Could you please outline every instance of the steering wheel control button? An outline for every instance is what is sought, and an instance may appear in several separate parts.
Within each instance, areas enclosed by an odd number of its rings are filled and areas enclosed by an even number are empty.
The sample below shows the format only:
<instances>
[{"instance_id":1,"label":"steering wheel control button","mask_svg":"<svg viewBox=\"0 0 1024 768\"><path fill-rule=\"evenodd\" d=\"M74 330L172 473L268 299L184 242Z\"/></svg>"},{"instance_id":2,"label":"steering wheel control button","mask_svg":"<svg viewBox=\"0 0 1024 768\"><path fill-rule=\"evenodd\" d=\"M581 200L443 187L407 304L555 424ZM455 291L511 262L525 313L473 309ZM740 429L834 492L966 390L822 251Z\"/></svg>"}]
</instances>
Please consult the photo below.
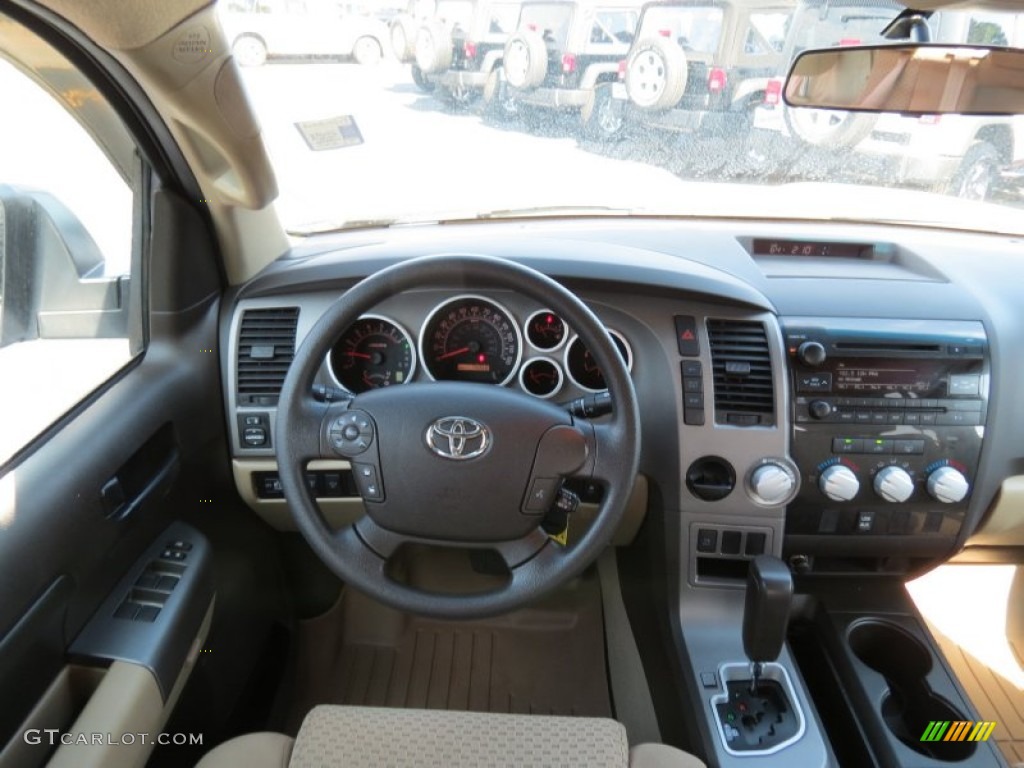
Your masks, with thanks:
<instances>
[{"instance_id":1,"label":"steering wheel control button","mask_svg":"<svg viewBox=\"0 0 1024 768\"><path fill-rule=\"evenodd\" d=\"M330 444L337 453L349 457L357 456L365 452L372 445L374 433L372 422L367 414L358 410L350 410L338 417L331 423L328 431Z\"/></svg>"},{"instance_id":2,"label":"steering wheel control button","mask_svg":"<svg viewBox=\"0 0 1024 768\"><path fill-rule=\"evenodd\" d=\"M364 500L369 501L379 502L384 500L384 492L375 466L370 464L353 464L353 475L360 494Z\"/></svg>"},{"instance_id":3,"label":"steering wheel control button","mask_svg":"<svg viewBox=\"0 0 1024 768\"><path fill-rule=\"evenodd\" d=\"M678 349L680 356L689 357L695 357L700 355L699 340L697 334L696 317L689 315L677 315L674 318Z\"/></svg>"},{"instance_id":4,"label":"steering wheel control button","mask_svg":"<svg viewBox=\"0 0 1024 768\"><path fill-rule=\"evenodd\" d=\"M427 446L433 453L442 458L458 461L472 459L482 455L490 448L492 441L490 430L482 423L472 418L457 416L449 416L435 420L427 429L425 436Z\"/></svg>"},{"instance_id":5,"label":"steering wheel control button","mask_svg":"<svg viewBox=\"0 0 1024 768\"><path fill-rule=\"evenodd\" d=\"M531 485L529 493L526 501L525 508L527 512L540 513L548 511L555 501L556 493L560 482L559 478L536 478Z\"/></svg>"}]
</instances>

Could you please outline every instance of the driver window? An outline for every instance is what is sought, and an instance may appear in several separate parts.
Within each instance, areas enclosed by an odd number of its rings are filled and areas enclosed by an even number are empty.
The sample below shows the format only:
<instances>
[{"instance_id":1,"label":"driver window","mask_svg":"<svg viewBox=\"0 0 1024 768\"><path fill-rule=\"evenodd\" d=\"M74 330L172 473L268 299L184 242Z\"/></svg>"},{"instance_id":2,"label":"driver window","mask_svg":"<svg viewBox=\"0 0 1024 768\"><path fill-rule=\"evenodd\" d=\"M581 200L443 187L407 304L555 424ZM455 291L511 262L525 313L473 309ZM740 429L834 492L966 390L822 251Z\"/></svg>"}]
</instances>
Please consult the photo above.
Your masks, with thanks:
<instances>
[{"instance_id":1,"label":"driver window","mask_svg":"<svg viewBox=\"0 0 1024 768\"><path fill-rule=\"evenodd\" d=\"M133 191L134 146L126 130L102 95L64 57L16 23L0 15L0 90L9 106L0 122L0 370L0 466L9 460L141 352L139 323L128 320L141 309L132 305Z\"/></svg>"}]
</instances>

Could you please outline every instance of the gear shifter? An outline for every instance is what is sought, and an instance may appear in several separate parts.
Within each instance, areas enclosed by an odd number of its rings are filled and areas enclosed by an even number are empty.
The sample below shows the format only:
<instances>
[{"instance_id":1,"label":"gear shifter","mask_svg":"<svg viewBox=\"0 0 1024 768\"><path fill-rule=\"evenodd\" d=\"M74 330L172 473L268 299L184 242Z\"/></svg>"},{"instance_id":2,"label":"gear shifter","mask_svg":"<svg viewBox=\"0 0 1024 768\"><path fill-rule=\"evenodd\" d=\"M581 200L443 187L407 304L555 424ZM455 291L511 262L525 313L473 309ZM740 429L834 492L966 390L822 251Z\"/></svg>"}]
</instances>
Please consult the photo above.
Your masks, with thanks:
<instances>
[{"instance_id":1,"label":"gear shifter","mask_svg":"<svg viewBox=\"0 0 1024 768\"><path fill-rule=\"evenodd\" d=\"M761 555L752 560L749 567L746 589L742 634L744 650L751 663L751 693L757 693L763 663L773 661L779 656L785 639L789 614L793 593L793 581L788 567L778 558L768 555Z\"/></svg>"}]
</instances>

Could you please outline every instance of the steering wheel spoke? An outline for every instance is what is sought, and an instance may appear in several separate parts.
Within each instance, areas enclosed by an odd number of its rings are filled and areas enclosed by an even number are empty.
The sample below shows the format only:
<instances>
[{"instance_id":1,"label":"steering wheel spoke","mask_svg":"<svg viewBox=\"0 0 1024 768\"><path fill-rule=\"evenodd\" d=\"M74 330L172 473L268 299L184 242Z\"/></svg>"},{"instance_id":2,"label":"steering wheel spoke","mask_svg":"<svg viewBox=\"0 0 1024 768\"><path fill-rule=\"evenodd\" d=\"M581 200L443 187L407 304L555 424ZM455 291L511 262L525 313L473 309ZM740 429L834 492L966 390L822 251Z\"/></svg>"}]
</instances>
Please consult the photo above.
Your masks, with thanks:
<instances>
[{"instance_id":1,"label":"steering wheel spoke","mask_svg":"<svg viewBox=\"0 0 1024 768\"><path fill-rule=\"evenodd\" d=\"M578 419L575 426L584 434L587 444L587 459L583 466L567 477L610 482L621 476L623 461L629 461L616 448L623 443L622 426L613 422L601 423Z\"/></svg>"},{"instance_id":2,"label":"steering wheel spoke","mask_svg":"<svg viewBox=\"0 0 1024 768\"><path fill-rule=\"evenodd\" d=\"M492 547L499 555L505 564L513 574L518 569L530 562L550 544L550 538L539 527L532 530L523 537L513 540L494 543Z\"/></svg>"},{"instance_id":3,"label":"steering wheel spoke","mask_svg":"<svg viewBox=\"0 0 1024 768\"><path fill-rule=\"evenodd\" d=\"M315 400L308 395L299 399L287 413L287 419L283 418L280 409L278 415L276 437L278 444L287 443L287 449L292 455L304 464L315 459L336 457L327 455L323 448L322 434L325 417L328 411L328 406Z\"/></svg>"},{"instance_id":4,"label":"steering wheel spoke","mask_svg":"<svg viewBox=\"0 0 1024 768\"><path fill-rule=\"evenodd\" d=\"M402 545L411 540L407 537L389 530L379 525L369 515L365 515L350 526L338 532L340 539L346 539L350 534L356 536L363 546L383 561L390 559Z\"/></svg>"}]
</instances>

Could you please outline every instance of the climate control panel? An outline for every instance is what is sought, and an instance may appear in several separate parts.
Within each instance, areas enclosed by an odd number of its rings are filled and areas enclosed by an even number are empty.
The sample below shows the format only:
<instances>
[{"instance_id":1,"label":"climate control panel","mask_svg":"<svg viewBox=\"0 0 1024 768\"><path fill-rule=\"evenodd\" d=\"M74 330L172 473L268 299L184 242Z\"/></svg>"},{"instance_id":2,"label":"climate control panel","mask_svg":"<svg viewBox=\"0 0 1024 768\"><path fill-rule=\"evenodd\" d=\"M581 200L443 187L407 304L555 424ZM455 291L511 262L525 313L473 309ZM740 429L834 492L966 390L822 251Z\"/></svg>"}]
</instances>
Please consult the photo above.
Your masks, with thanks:
<instances>
[{"instance_id":1,"label":"climate control panel","mask_svg":"<svg viewBox=\"0 0 1024 768\"><path fill-rule=\"evenodd\" d=\"M889 556L939 553L948 550L963 525L982 448L988 404L988 364L984 331L979 323L964 322L931 324L870 320L831 320L818 326L803 318L784 324L792 381L792 456L800 472L799 492L787 508L785 549L791 552Z\"/></svg>"}]
</instances>

